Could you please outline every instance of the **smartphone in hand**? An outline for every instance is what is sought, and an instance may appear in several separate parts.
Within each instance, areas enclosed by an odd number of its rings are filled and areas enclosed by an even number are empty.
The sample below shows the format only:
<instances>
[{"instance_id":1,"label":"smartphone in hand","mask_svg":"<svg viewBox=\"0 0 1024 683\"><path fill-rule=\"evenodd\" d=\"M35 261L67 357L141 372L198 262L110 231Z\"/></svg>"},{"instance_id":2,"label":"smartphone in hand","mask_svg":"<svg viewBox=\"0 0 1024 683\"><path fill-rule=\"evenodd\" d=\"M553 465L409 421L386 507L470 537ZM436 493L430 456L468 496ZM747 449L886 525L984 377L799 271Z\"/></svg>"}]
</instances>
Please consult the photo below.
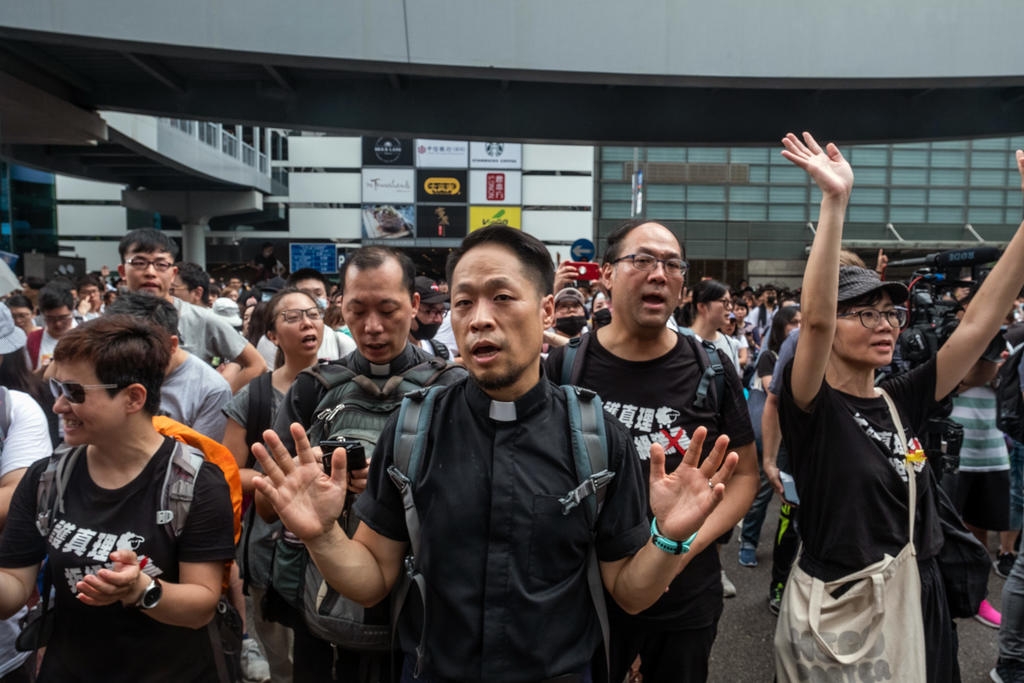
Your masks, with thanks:
<instances>
[{"instance_id":1,"label":"smartphone in hand","mask_svg":"<svg viewBox=\"0 0 1024 683\"><path fill-rule=\"evenodd\" d=\"M320 440L319 445L322 452L322 465L325 473L330 476L332 471L331 464L334 450L340 447L346 449L346 468L349 472L366 468L367 460L363 444L356 440L340 439L342 440Z\"/></svg>"}]
</instances>

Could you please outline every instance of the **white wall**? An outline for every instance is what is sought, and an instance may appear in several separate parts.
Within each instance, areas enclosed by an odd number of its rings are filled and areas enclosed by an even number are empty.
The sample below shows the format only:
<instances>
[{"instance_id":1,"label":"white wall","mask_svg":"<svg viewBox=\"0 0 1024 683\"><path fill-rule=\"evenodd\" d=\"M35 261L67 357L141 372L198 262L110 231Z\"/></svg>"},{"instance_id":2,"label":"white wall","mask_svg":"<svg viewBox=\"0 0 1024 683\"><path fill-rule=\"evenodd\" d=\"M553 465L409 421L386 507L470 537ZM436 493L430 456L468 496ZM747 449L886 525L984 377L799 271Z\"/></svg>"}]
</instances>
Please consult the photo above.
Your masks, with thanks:
<instances>
[{"instance_id":1,"label":"white wall","mask_svg":"<svg viewBox=\"0 0 1024 683\"><path fill-rule=\"evenodd\" d=\"M292 208L289 213L289 236L295 238L347 239L360 240L362 236L361 211L356 209Z\"/></svg>"},{"instance_id":2,"label":"white wall","mask_svg":"<svg viewBox=\"0 0 1024 683\"><path fill-rule=\"evenodd\" d=\"M360 203L361 193L361 177L359 173L311 173L291 172L288 179L289 183L289 194L288 199L292 202L311 202Z\"/></svg>"},{"instance_id":3,"label":"white wall","mask_svg":"<svg viewBox=\"0 0 1024 683\"><path fill-rule=\"evenodd\" d=\"M126 231L126 208L119 206L85 205L57 205L57 219L58 233L61 238L81 236L111 236L122 237Z\"/></svg>"},{"instance_id":4,"label":"white wall","mask_svg":"<svg viewBox=\"0 0 1024 683\"><path fill-rule=\"evenodd\" d=\"M594 167L595 147L588 145L553 145L523 144L523 171L548 171L557 170L593 173Z\"/></svg>"},{"instance_id":5,"label":"white wall","mask_svg":"<svg viewBox=\"0 0 1024 683\"><path fill-rule=\"evenodd\" d=\"M357 137L299 136L288 137L288 165L292 167L337 168L359 168L361 164L361 140Z\"/></svg>"},{"instance_id":6,"label":"white wall","mask_svg":"<svg viewBox=\"0 0 1024 683\"><path fill-rule=\"evenodd\" d=\"M73 255L86 259L86 270L90 272L100 270L102 266L107 265L115 272L119 263L118 246L118 241L98 241L70 240L60 239L61 247L71 247L74 251L65 251L60 255Z\"/></svg>"},{"instance_id":7,"label":"white wall","mask_svg":"<svg viewBox=\"0 0 1024 683\"><path fill-rule=\"evenodd\" d=\"M522 181L522 204L529 206L592 206L594 197L594 179L590 176L523 176Z\"/></svg>"},{"instance_id":8,"label":"white wall","mask_svg":"<svg viewBox=\"0 0 1024 683\"><path fill-rule=\"evenodd\" d=\"M99 200L120 202L123 185L88 180L59 175L55 175L56 196L57 200L81 200L92 201Z\"/></svg>"}]
</instances>

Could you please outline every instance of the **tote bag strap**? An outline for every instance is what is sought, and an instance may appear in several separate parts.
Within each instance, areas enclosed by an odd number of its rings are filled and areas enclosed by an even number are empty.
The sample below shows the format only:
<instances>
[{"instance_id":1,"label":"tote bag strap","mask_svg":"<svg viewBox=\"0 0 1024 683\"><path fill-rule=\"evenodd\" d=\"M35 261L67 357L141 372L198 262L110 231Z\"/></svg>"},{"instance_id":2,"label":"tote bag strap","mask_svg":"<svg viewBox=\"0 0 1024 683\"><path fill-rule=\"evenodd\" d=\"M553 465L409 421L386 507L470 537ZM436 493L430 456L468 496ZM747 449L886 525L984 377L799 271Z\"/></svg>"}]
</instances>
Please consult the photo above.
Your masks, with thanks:
<instances>
[{"instance_id":1,"label":"tote bag strap","mask_svg":"<svg viewBox=\"0 0 1024 683\"><path fill-rule=\"evenodd\" d=\"M916 557L916 549L913 544L916 506L916 473L911 462L907 457L909 452L905 435L904 427L897 410L890 396L884 389L876 387L876 393L884 399L891 415L900 442L903 446L909 493L908 503L909 531L908 541L911 545L912 552Z\"/></svg>"}]
</instances>

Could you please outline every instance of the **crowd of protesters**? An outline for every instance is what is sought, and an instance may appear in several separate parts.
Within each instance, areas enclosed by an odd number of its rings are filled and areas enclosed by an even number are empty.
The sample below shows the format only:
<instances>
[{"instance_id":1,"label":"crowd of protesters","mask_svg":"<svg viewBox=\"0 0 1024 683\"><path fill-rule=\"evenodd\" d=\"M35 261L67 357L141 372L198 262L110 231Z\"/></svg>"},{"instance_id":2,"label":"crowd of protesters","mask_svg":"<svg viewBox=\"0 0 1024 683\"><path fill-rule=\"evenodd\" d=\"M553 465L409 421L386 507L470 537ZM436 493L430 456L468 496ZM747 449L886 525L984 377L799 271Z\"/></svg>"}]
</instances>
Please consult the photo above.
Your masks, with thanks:
<instances>
[{"instance_id":1,"label":"crowd of protesters","mask_svg":"<svg viewBox=\"0 0 1024 683\"><path fill-rule=\"evenodd\" d=\"M1024 238L1019 230L990 277L955 273L963 282L931 292L960 322L945 344L922 363L905 363L898 340L912 313L907 286L886 276L888 258L878 249L872 268L839 246L854 175L838 149L805 134L784 139L784 156L807 173L823 194L820 223L802 283L727 283L688 271L685 248L665 225L634 221L612 233L597 279L580 280L575 265L542 263L532 239L496 228L468 238L441 279L417 273L401 253L378 247L360 249L338 281L310 268L289 272L266 243L249 267L216 279L199 265L179 261L176 242L157 229L132 230L120 244L121 264L73 280L27 281L0 306L0 611L0 681L85 680L116 670L137 680L253 681L384 680L704 680L724 599L737 594L728 572L773 562L764 608L791 620L793 573L827 582L911 546L917 556L921 639L919 680L960 681L955 622L946 607L937 556L943 542L937 511L946 497L985 549L997 541L991 567L1006 581L1001 613L985 598L974 618L999 632L1000 653L993 680L1024 681L1024 565L1019 549L1024 503L1024 445L995 428L997 370L1024 341ZM397 535L387 472L379 465L323 475L303 434L322 407L308 369L334 363L387 381L431 362L440 371L454 367L442 400L447 421L436 437L471 450L483 443L472 419L453 423L463 410L487 399L493 424L531 420L529 400L568 410L533 385L572 381L601 395L619 475L609 494L622 519L593 529L610 614L598 623L585 616L568 620L580 637L563 663L550 644L535 646L544 661L504 662L496 653L528 651L563 615L506 615L487 599L487 582L502 573L490 565L462 591L434 586L418 603L432 619L471 640L456 648L401 631L395 657L370 657L323 641L305 627L301 608L275 609L271 561L280 537L306 547L330 587L370 607L391 592L409 535ZM144 544L159 527L137 519L139 496L155 495L180 443L153 419L164 416L224 448L237 471L244 527L235 565L228 537L232 498L214 466L201 467L202 505L195 506L180 539ZM964 432L959 471L914 458L930 408L948 395ZM215 643L195 636L212 618L222 592L242 617L239 669L224 672ZM77 490L46 538L35 524L50 463L80 452L67 475ZM13 647L28 606L52 589L58 618L47 648L23 653ZM173 649L174 666L145 647L102 662L95 655L108 629L138 632ZM550 567L533 567L537 529L525 529L525 546L500 562L529 564L527 583L548 577L566 556L550 549ZM446 518L455 502L441 493L425 524L501 537L502 530ZM391 426L369 439L371 462L395 457L384 442ZM735 570L721 551L741 519ZM691 508L685 524L669 516L664 485L679 494L672 514ZM500 490L497 441L484 484ZM909 482L918 519L913 539L906 532ZM516 585L508 600L541 601L530 585ZM358 513L363 522L335 535L335 519ZM770 553L758 547L765 520L773 531ZM452 581L451 572L426 563L434 581ZM782 499L777 521L765 519L773 495ZM776 647L806 647L779 630ZM557 593L560 601L589 600L585 591ZM539 524L540 495L522 524ZM873 513L850 519L858 497ZM500 378L491 357L512 356ZM485 600L479 612L451 602ZM535 435L526 450L553 448ZM485 290L502 267L512 275ZM583 368L562 368L578 352ZM410 623L428 631L425 614ZM779 680L791 674L780 656ZM686 557L669 567L664 554ZM431 477L460 477L440 468Z\"/></svg>"}]
</instances>

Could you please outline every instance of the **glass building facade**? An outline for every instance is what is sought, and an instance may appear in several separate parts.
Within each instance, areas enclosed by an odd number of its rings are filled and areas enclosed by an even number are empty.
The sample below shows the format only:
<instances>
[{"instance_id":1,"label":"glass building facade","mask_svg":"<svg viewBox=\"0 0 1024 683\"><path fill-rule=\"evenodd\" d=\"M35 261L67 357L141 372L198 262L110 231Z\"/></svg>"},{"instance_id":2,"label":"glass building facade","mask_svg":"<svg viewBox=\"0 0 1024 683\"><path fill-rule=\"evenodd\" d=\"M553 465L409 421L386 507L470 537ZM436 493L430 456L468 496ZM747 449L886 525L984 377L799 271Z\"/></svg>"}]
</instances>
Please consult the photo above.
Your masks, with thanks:
<instances>
[{"instance_id":1,"label":"glass building facade","mask_svg":"<svg viewBox=\"0 0 1024 683\"><path fill-rule=\"evenodd\" d=\"M53 174L6 163L0 161L0 250L20 254L35 250L42 253L57 253L56 205Z\"/></svg>"},{"instance_id":2,"label":"glass building facade","mask_svg":"<svg viewBox=\"0 0 1024 683\"><path fill-rule=\"evenodd\" d=\"M799 275L816 223L820 194L804 172L784 159L779 145L762 148L688 147L664 148L602 147L598 149L597 199L599 252L609 232L633 215L634 159L643 174L643 199L638 216L665 223L683 240L695 275L709 275L735 282L750 275ZM1024 136L1006 138L841 147L855 172L855 185L847 216L843 242L866 257L880 247L893 254L905 256L974 244L999 244L1009 240L1022 218L1021 182L1014 159L1014 150L1024 147ZM762 262L788 262L793 273Z\"/></svg>"}]
</instances>

